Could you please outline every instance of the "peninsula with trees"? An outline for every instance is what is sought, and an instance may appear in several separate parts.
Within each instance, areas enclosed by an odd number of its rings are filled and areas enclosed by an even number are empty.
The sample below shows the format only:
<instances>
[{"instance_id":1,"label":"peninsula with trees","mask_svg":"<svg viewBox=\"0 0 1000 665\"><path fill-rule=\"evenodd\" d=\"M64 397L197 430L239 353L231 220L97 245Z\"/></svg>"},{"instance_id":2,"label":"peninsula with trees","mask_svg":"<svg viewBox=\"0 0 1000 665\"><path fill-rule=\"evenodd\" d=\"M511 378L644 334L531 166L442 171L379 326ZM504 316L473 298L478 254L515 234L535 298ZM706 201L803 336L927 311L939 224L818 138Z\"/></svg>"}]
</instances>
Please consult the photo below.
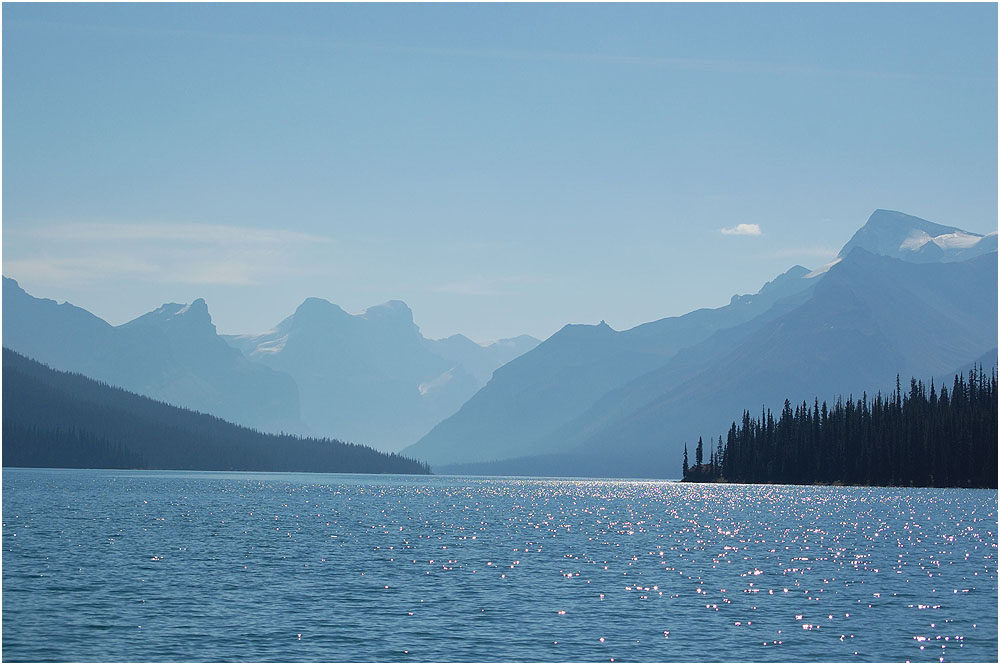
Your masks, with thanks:
<instances>
[{"instance_id":1,"label":"peninsula with trees","mask_svg":"<svg viewBox=\"0 0 1000 665\"><path fill-rule=\"evenodd\" d=\"M996 367L988 375L979 366L969 371L968 376L956 375L950 389L911 379L908 392L901 390L898 376L895 390L887 395L838 398L832 407L815 399L811 407L806 401L793 406L787 399L779 416L765 409L757 419L745 410L740 422L733 421L727 435L707 444L699 438L691 465L686 443L682 468L684 482L708 482L997 488L998 412Z\"/></svg>"}]
</instances>

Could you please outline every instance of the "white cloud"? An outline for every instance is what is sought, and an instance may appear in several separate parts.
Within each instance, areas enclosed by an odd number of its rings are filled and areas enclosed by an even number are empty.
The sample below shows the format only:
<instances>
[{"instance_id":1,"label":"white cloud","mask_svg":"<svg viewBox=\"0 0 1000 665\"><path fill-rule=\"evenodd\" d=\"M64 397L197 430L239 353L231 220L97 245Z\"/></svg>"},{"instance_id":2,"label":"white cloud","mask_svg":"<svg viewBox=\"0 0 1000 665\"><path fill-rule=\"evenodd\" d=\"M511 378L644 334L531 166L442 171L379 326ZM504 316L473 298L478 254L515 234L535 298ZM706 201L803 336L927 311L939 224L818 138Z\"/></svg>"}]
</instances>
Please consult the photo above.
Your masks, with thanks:
<instances>
[{"instance_id":1,"label":"white cloud","mask_svg":"<svg viewBox=\"0 0 1000 665\"><path fill-rule=\"evenodd\" d=\"M733 227L724 228L720 229L720 232L725 235L737 235L758 236L762 235L761 227L757 224L740 223Z\"/></svg>"},{"instance_id":2,"label":"white cloud","mask_svg":"<svg viewBox=\"0 0 1000 665\"><path fill-rule=\"evenodd\" d=\"M321 274L326 268L331 238L280 229L247 228L238 226L188 223L124 223L83 222L53 224L4 234L4 273L10 276L47 284L87 283L105 279L131 279L148 282L217 285L254 285L282 275Z\"/></svg>"}]
</instances>

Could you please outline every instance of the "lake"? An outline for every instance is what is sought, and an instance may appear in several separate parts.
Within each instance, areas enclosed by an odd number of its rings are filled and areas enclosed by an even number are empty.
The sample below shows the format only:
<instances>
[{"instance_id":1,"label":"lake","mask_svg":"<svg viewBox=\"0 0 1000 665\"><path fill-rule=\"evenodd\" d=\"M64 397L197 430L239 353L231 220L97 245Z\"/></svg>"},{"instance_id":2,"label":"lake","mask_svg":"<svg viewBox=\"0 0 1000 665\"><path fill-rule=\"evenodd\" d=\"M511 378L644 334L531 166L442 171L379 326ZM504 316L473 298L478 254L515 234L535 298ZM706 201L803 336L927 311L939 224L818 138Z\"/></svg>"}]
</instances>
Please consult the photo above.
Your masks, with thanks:
<instances>
[{"instance_id":1,"label":"lake","mask_svg":"<svg viewBox=\"0 0 1000 665\"><path fill-rule=\"evenodd\" d=\"M988 490L696 485L662 482L456 477L8 469L2 469L2 645L4 661L845 661L997 661L997 491Z\"/></svg>"}]
</instances>

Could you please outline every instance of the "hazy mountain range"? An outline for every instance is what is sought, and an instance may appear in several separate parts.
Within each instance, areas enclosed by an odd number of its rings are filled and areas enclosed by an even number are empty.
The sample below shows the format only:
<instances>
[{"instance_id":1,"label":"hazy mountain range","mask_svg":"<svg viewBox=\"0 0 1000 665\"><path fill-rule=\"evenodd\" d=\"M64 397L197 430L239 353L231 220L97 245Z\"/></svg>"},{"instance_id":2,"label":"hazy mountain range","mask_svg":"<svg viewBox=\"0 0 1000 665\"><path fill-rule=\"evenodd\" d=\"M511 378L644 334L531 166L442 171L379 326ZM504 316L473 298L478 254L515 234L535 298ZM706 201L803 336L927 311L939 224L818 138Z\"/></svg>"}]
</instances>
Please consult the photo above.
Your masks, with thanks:
<instances>
[{"instance_id":1,"label":"hazy mountain range","mask_svg":"<svg viewBox=\"0 0 1000 665\"><path fill-rule=\"evenodd\" d=\"M299 393L294 381L287 375L251 361L217 335L204 301L199 299L188 305L166 304L126 324L115 327L80 307L30 296L13 279L3 277L3 346L60 370L77 373L178 406L189 408L267 431L303 431L299 416Z\"/></svg>"},{"instance_id":2,"label":"hazy mountain range","mask_svg":"<svg viewBox=\"0 0 1000 665\"><path fill-rule=\"evenodd\" d=\"M617 332L607 325L568 325L542 343L526 335L484 346L458 335L437 341L423 338L407 305L394 300L353 315L323 299L309 298L270 331L258 334L218 336L204 301L165 305L124 325L113 326L80 308L30 296L5 276L3 345L58 369L73 371L154 398L264 430L328 436L397 451L430 462L436 470L487 473L678 477L682 445L722 434L745 410L780 409L786 397L796 403L894 387L896 376L950 381L950 373L976 362L995 363L997 352L997 234L979 235L889 210L877 210L846 244L835 261L814 271L796 265L751 295L734 296L726 307L699 310Z\"/></svg>"},{"instance_id":3,"label":"hazy mountain range","mask_svg":"<svg viewBox=\"0 0 1000 665\"><path fill-rule=\"evenodd\" d=\"M704 341L714 334L753 319L766 312L780 300L802 294L815 284L804 278L808 269L797 266L762 287L758 293L751 296L734 296L729 305L716 309L701 309L682 316L663 319L620 332L615 331L603 322L597 325L567 325L535 349L496 371L492 380L453 416L443 421L415 445L407 448L408 453L437 464L479 461L526 455L538 450L550 450L540 439L557 432L562 426L585 413L595 402L608 393L665 364L681 350ZM556 442L556 449L564 447L562 442Z\"/></svg>"},{"instance_id":4,"label":"hazy mountain range","mask_svg":"<svg viewBox=\"0 0 1000 665\"><path fill-rule=\"evenodd\" d=\"M168 303L123 325L113 326L80 307L30 296L13 279L3 277L3 346L62 370L74 372L171 404L210 414L263 431L318 435L371 444L382 450L396 450L422 436L437 422L452 413L487 381L493 370L539 343L527 335L482 346L460 335L432 341L421 336L407 305L396 300L352 316L325 300L310 298L272 331L259 335L219 336L203 299L187 304Z\"/></svg>"},{"instance_id":5,"label":"hazy mountain range","mask_svg":"<svg viewBox=\"0 0 1000 665\"><path fill-rule=\"evenodd\" d=\"M785 397L796 401L891 388L897 374L926 378L943 375L977 359L997 354L997 271L996 234L980 236L896 212L878 210L852 238L833 266L810 273L797 266L767 285L756 296L735 300L728 306L664 320L619 333L604 326L568 326L530 352L497 371L489 384L405 453L427 460L441 471L575 475L676 476L683 443L721 435L743 410L780 409ZM628 341L653 327L662 355L639 360ZM961 238L961 247L941 248L935 238ZM930 242L941 251L921 250Z\"/></svg>"},{"instance_id":6,"label":"hazy mountain range","mask_svg":"<svg viewBox=\"0 0 1000 665\"><path fill-rule=\"evenodd\" d=\"M302 420L315 432L334 433L347 440L372 443L382 449L397 450L421 437L439 421L453 413L487 381L494 370L538 344L536 338L523 336L482 346L459 334L439 341L423 338L414 322L411 310L402 301L390 301L353 316L325 299L309 298L271 331L257 335L225 336L226 340L250 359L292 377L299 387Z\"/></svg>"}]
</instances>

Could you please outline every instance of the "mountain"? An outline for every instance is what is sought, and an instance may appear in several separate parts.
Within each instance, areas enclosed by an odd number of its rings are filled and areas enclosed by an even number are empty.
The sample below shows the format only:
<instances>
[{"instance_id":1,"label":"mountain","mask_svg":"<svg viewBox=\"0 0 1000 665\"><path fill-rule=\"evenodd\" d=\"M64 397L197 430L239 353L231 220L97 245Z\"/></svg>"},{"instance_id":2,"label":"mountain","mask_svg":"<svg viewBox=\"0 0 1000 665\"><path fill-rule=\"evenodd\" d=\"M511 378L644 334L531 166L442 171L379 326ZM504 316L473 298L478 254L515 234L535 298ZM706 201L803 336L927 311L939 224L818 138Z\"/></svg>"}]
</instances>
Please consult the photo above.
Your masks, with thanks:
<instances>
[{"instance_id":1,"label":"mountain","mask_svg":"<svg viewBox=\"0 0 1000 665\"><path fill-rule=\"evenodd\" d=\"M444 358L453 364L460 365L475 379L478 389L487 383L496 369L536 347L541 341L529 335L521 335L515 338L501 339L483 346L460 334L437 340L425 340L425 344L431 352Z\"/></svg>"},{"instance_id":2,"label":"mountain","mask_svg":"<svg viewBox=\"0 0 1000 665\"><path fill-rule=\"evenodd\" d=\"M577 475L646 475L677 476L674 456L667 455L661 468L658 450L669 451L699 437L722 434L732 419L763 404L779 408L785 396L801 393L804 399L890 387L895 375L933 376L972 361L996 346L996 273L995 233L983 236L895 212L878 210L844 247L837 262L798 278L809 286L766 300L755 298L762 307L741 321L730 321L701 336L684 339L677 349L660 363L621 382L620 364L593 376L551 367L548 375L571 374L572 379L543 383L527 364L542 367L539 357L556 337L496 373L494 380L408 452L427 459L442 472ZM581 367L594 367L613 342L582 349L575 355ZM660 321L646 325L654 340L673 341ZM604 336L616 340L609 328Z\"/></svg>"},{"instance_id":3,"label":"mountain","mask_svg":"<svg viewBox=\"0 0 1000 665\"><path fill-rule=\"evenodd\" d=\"M267 431L300 431L298 389L290 376L249 360L218 336L204 300L199 299L187 305L171 303L120 326L113 326L85 310L66 303L32 297L13 280L3 276L3 345L61 370L72 371L175 405L209 413Z\"/></svg>"},{"instance_id":4,"label":"mountain","mask_svg":"<svg viewBox=\"0 0 1000 665\"><path fill-rule=\"evenodd\" d=\"M998 349L996 346L980 356L969 362L964 363L950 371L934 377L933 380L934 384L939 387L947 387L950 389L953 384L956 375L960 375L967 378L970 371L981 368L988 372L990 367L1000 367L1000 361L998 361Z\"/></svg>"},{"instance_id":5,"label":"mountain","mask_svg":"<svg viewBox=\"0 0 1000 665\"><path fill-rule=\"evenodd\" d=\"M288 435L270 435L228 423L216 417L178 408L95 381L81 375L56 371L5 348L3 352L3 459L5 466L280 471L393 473L427 473L427 465L398 455L382 453L366 447L330 440L304 439Z\"/></svg>"},{"instance_id":6,"label":"mountain","mask_svg":"<svg viewBox=\"0 0 1000 665\"><path fill-rule=\"evenodd\" d=\"M899 212L879 209L874 212L863 227L857 231L839 253L840 258L847 256L850 252L859 247L871 253L917 263L962 261L998 250L997 232L984 235L969 232L955 227L945 226Z\"/></svg>"},{"instance_id":7,"label":"mountain","mask_svg":"<svg viewBox=\"0 0 1000 665\"><path fill-rule=\"evenodd\" d=\"M303 420L313 432L328 433L395 451L425 434L433 425L454 412L488 380L494 370L539 343L529 336L499 341L484 347L458 334L439 341L424 338L413 320L412 310L402 301L390 301L353 316L336 305L320 298L309 298L272 330L262 334L225 336L226 341L250 359L292 376L299 387Z\"/></svg>"},{"instance_id":8,"label":"mountain","mask_svg":"<svg viewBox=\"0 0 1000 665\"><path fill-rule=\"evenodd\" d=\"M966 262L917 266L855 249L819 284L809 301L762 327L739 346L678 387L656 396L642 407L580 440L575 451L599 454L630 441L633 454L665 456L663 472L676 465L684 441L694 442L698 436L714 437L724 433L730 420L738 419L745 408L754 411L762 405L777 411L789 395L805 401L893 388L895 376L928 376L947 372L997 344L997 254L988 254Z\"/></svg>"},{"instance_id":9,"label":"mountain","mask_svg":"<svg viewBox=\"0 0 1000 665\"><path fill-rule=\"evenodd\" d=\"M537 345L538 340L526 335L482 346L459 334L439 341L423 338L413 320L412 312L402 301L390 301L353 316L325 300L311 297L272 331L258 335L218 335L203 298L188 304L170 303L120 326L113 326L77 306L29 296L13 279L3 277L3 345L63 370L72 371L175 405L197 410L266 431L338 436L392 450L418 439L440 420L452 414L488 380L495 369Z\"/></svg>"},{"instance_id":10,"label":"mountain","mask_svg":"<svg viewBox=\"0 0 1000 665\"><path fill-rule=\"evenodd\" d=\"M3 321L2 332L4 345L31 357L41 358L56 367L79 371L93 358L102 355L111 345L111 340L114 335L113 327L105 321L85 310L68 303L59 304L52 300L35 298L26 293L15 280L2 276Z\"/></svg>"},{"instance_id":11,"label":"mountain","mask_svg":"<svg viewBox=\"0 0 1000 665\"><path fill-rule=\"evenodd\" d=\"M623 331L615 331L603 321L597 325L568 325L532 350L498 369L490 381L452 416L441 422L425 436L405 451L435 465L482 461L529 454L538 450L539 442L579 416L605 394L666 363L681 349L699 343L715 333L755 318L783 299L805 292L815 284L815 280L805 278L809 270L796 265L752 295L734 296L728 305L715 309L700 309L683 316L666 318Z\"/></svg>"},{"instance_id":12,"label":"mountain","mask_svg":"<svg viewBox=\"0 0 1000 665\"><path fill-rule=\"evenodd\" d=\"M819 282L806 301L757 326L747 325L749 331L735 347L705 345L674 361L699 370L691 374L670 366L636 380L560 431L559 449L550 441L539 442L543 455L485 465L443 466L442 470L453 472L676 477L683 443L692 448L700 435L709 440L723 434L745 409L758 414L763 407L778 411L786 397L810 402L894 388L895 377L943 375L973 359L990 359L997 340L997 253L990 253L967 261L919 265L873 254L856 247ZM680 384L661 378L672 371L684 377Z\"/></svg>"}]
</instances>

